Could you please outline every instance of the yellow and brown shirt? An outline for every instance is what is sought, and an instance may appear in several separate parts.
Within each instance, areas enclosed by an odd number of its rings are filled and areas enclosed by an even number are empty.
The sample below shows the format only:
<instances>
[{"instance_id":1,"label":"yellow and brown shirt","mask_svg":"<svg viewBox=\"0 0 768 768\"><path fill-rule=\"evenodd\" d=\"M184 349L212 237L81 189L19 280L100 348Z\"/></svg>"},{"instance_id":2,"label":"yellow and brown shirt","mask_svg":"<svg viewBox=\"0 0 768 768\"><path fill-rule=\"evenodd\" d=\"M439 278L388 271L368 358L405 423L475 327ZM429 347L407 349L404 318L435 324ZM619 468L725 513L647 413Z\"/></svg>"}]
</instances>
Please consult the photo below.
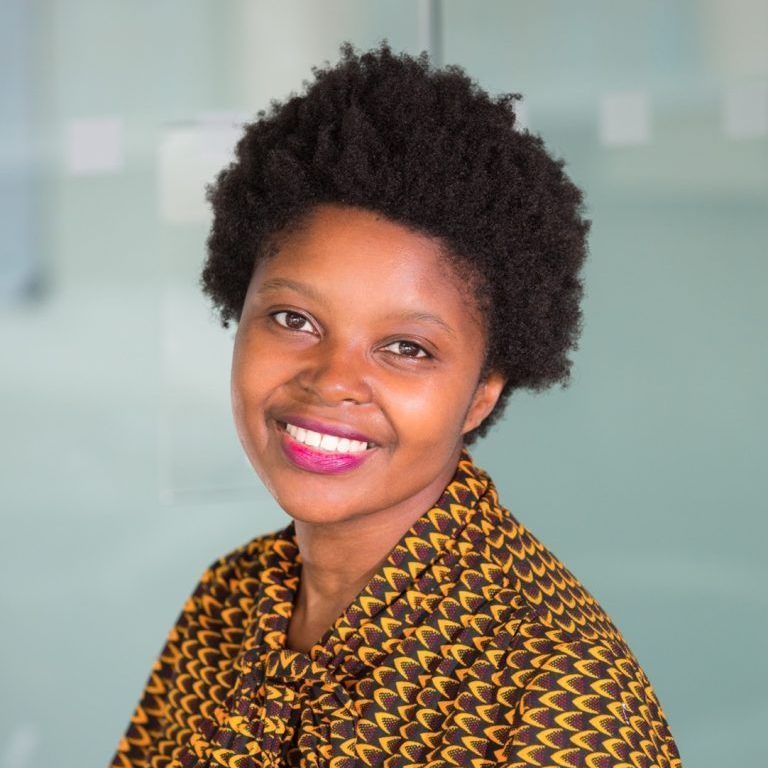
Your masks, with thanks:
<instances>
[{"instance_id":1,"label":"yellow and brown shirt","mask_svg":"<svg viewBox=\"0 0 768 768\"><path fill-rule=\"evenodd\" d=\"M475 464L465 447L453 478L438 501L406 532L373 577L308 654L285 647L286 633L300 577L301 560L293 525L255 539L217 560L206 570L166 640L110 766L122 768L260 768L268 766L350 768L467 767L681 768L678 751L652 686L614 624L577 579L501 504L491 478Z\"/></svg>"}]
</instances>

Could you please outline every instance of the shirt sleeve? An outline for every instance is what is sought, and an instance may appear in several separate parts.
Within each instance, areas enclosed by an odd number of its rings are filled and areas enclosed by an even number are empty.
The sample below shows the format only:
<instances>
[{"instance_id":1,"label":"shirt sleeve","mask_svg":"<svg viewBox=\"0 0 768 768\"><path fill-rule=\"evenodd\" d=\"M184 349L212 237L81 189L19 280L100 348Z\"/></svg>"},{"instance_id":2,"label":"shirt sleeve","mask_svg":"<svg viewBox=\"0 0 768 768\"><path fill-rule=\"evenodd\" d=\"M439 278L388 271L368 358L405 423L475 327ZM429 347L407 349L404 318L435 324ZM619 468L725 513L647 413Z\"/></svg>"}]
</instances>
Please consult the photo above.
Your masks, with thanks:
<instances>
[{"instance_id":1,"label":"shirt sleeve","mask_svg":"<svg viewBox=\"0 0 768 768\"><path fill-rule=\"evenodd\" d=\"M555 643L553 652L544 657L536 673L529 680L512 716L512 729L504 751L503 768L564 766L568 768L682 768L679 753L662 708L648 679L629 649L624 645L608 641L576 641Z\"/></svg>"},{"instance_id":2,"label":"shirt sleeve","mask_svg":"<svg viewBox=\"0 0 768 768\"><path fill-rule=\"evenodd\" d=\"M182 609L151 669L150 673L125 733L110 764L110 768L159 768L169 763L171 750L177 745L180 726L173 717L174 708L182 706L180 699L183 692L177 689L176 682L189 660L185 655L185 646L192 638L192 629L199 629L202 617L206 610L206 603L211 600L211 586L216 576L216 566L220 566L222 561L218 560L206 569Z\"/></svg>"}]
</instances>

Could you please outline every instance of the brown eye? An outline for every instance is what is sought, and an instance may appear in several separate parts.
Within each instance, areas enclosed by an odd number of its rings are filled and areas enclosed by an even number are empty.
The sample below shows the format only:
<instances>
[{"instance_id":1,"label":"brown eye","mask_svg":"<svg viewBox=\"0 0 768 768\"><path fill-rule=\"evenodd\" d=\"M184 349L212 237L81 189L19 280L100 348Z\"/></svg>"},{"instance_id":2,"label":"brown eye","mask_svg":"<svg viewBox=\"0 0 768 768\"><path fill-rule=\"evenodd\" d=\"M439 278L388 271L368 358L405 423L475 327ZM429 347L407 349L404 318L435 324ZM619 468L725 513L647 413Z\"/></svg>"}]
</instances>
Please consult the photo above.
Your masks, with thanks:
<instances>
[{"instance_id":1,"label":"brown eye","mask_svg":"<svg viewBox=\"0 0 768 768\"><path fill-rule=\"evenodd\" d=\"M399 340L387 346L390 347L398 347L399 349L395 354L404 357L419 359L428 358L432 356L421 346L413 342L405 340Z\"/></svg>"},{"instance_id":2,"label":"brown eye","mask_svg":"<svg viewBox=\"0 0 768 768\"><path fill-rule=\"evenodd\" d=\"M278 324L290 330L298 331L302 331L305 323L309 323L309 320L303 314L289 310L279 310L281 311L274 312L270 315ZM278 319L279 316L285 316L283 320Z\"/></svg>"}]
</instances>

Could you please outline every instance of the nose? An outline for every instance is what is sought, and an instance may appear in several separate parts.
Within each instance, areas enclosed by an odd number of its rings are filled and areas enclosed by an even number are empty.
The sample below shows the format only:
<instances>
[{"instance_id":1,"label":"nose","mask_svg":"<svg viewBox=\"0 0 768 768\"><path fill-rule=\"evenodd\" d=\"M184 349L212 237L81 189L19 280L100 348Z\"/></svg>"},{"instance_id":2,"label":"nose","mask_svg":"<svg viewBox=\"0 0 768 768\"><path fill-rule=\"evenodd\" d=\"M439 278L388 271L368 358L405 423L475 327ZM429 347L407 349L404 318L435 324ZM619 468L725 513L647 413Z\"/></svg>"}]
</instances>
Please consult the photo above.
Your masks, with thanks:
<instances>
[{"instance_id":1,"label":"nose","mask_svg":"<svg viewBox=\"0 0 768 768\"><path fill-rule=\"evenodd\" d=\"M349 401L364 403L371 399L371 389L366 373L366 363L364 353L351 345L326 339L315 347L313 356L300 371L297 380L302 388L313 395L317 400L327 404Z\"/></svg>"}]
</instances>

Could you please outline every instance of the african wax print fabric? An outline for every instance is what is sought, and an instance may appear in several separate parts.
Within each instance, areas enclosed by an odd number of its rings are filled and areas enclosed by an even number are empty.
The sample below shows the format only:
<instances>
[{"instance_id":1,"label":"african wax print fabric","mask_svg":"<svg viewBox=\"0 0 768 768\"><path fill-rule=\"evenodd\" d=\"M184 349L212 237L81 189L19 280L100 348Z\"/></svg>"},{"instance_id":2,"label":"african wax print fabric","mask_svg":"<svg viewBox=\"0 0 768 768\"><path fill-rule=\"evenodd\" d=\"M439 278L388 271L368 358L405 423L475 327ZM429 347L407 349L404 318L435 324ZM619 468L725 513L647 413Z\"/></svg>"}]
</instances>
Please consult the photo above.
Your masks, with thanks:
<instances>
[{"instance_id":1,"label":"african wax print fabric","mask_svg":"<svg viewBox=\"0 0 768 768\"><path fill-rule=\"evenodd\" d=\"M681 768L680 757L662 708L648 679L611 619L568 569L500 503L493 481L464 448L454 476L436 503L411 526L367 584L308 653L286 647L286 636L302 566L293 521L281 530L255 538L211 564L183 608L158 657L110 766L114 768L351 768L468 767Z\"/></svg>"}]
</instances>

